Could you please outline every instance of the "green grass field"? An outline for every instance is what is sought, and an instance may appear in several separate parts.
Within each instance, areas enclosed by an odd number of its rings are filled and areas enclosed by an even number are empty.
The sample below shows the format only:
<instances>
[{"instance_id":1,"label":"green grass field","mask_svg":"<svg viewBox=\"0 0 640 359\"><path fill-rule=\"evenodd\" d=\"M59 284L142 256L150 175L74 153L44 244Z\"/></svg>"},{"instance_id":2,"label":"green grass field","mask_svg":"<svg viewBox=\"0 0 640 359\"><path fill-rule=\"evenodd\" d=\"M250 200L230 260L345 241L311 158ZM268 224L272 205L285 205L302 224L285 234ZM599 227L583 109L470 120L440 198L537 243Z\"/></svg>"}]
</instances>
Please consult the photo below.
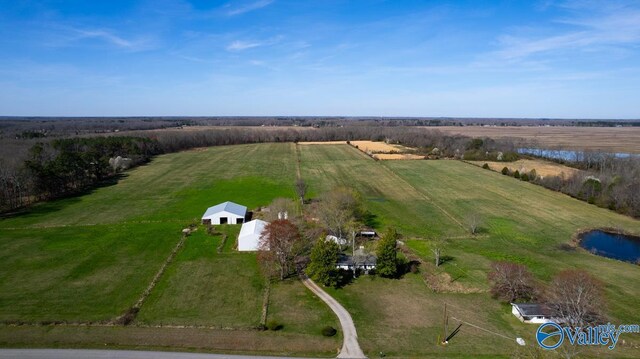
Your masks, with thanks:
<instances>
[{"instance_id":1,"label":"green grass field","mask_svg":"<svg viewBox=\"0 0 640 359\"><path fill-rule=\"evenodd\" d=\"M270 203L276 197L294 197L295 155L293 144L261 144L257 145L220 147L160 156L147 165L128 171L118 184L99 188L87 195L36 205L28 213L0 220L0 322L46 322L51 321L92 322L112 320L134 304L179 240L181 229L197 221L208 206L230 200L246 205L250 209ZM190 237L166 271L140 312L135 324L148 325L183 325L238 329L237 334L260 342L272 335L277 343L283 335L296 342L281 348L295 352L320 354L334 351L338 338L321 338L318 327L337 324L330 311L317 300L299 310L309 322L309 326L293 320L282 308L284 303L297 301L301 291L277 286L272 290L275 312L285 324L286 334L270 332L258 335L254 328L259 325L262 309L264 282L259 275L254 254L239 254L233 250L240 226L221 226L228 240L220 247L221 236L208 236L202 227ZM287 328L313 328L299 335ZM237 350L262 350L257 346Z\"/></svg>"},{"instance_id":2,"label":"green grass field","mask_svg":"<svg viewBox=\"0 0 640 359\"><path fill-rule=\"evenodd\" d=\"M398 228L407 246L430 263L432 240L444 240L444 255L451 258L435 272L449 274L457 288L470 288L477 293L433 293L418 274L408 274L398 281L365 276L332 293L353 314L362 347L371 358L381 351L390 356L508 356L524 353L512 339L519 335L532 343L535 326L520 324L510 313L510 308L488 297L486 275L490 262L503 259L527 264L542 284L563 268L584 268L605 283L608 314L613 323L640 323L640 267L564 248L576 230L588 227L618 227L640 234L640 222L524 182L457 161L375 161L348 145L299 145L300 171L313 197L340 184L360 191L367 209L374 215L378 231L390 225ZM263 144L219 147L160 156L147 165L129 171L118 184L99 188L83 196L36 205L29 213L0 220L0 321L102 321L119 316L137 300L180 238L181 229L197 220L207 207L229 199L255 209L277 197L293 198L297 156L295 144ZM272 285L267 319L284 324L279 332L260 332L249 329L259 324L265 284L259 276L254 254L233 251L238 226L221 226L228 239L221 246L221 235L208 235L202 226L190 236L143 306L135 323L150 328L56 328L0 326L0 346L52 345L93 346L103 342L129 347L136 344L134 338L153 347L171 346L190 349L331 355L339 345L340 336L328 339L318 335L324 325L339 325L331 312L296 280ZM437 345L445 302L452 316L511 339L492 334L466 324L447 348ZM465 219L475 212L483 218L481 234L475 238L466 233ZM162 329L154 328L160 325L208 326L212 329ZM631 344L615 349L618 356L635 357ZM640 341L627 335L627 341L639 345ZM590 355L612 355L605 352L586 352ZM207 333L226 340L210 340Z\"/></svg>"},{"instance_id":3,"label":"green grass field","mask_svg":"<svg viewBox=\"0 0 640 359\"><path fill-rule=\"evenodd\" d=\"M452 258L437 270L448 273L457 285L483 292L471 294L436 294L430 291L419 276L410 274L399 280L389 280L365 277L342 289L332 291L354 316L363 348L368 353L386 352L390 355L413 356L510 356L523 351L514 341L465 325L455 341L445 349L435 344L442 327L442 313L446 302L452 316L510 338L521 337L534 344L535 326L521 324L510 313L510 307L489 298L486 276L490 263L495 260L507 260L527 264L538 280L545 282L562 269L573 268L586 269L605 283L607 311L611 320L618 323L635 323L640 321L640 310L637 299L640 294L640 267L630 264L595 256L582 250L567 251L560 246L569 243L574 232L587 227L619 227L640 234L640 222L540 187L457 161L373 161L347 145L301 146L303 177L311 179L315 191L321 191L335 184L351 186L359 190L367 200L367 207L381 218L381 224L399 227L407 245L428 262L432 261L431 240L445 238L444 255ZM465 219L472 213L478 213L483 219L481 235L474 237L465 232ZM633 348L617 348L616 355L633 356ZM601 355L610 353L593 351L586 354Z\"/></svg>"}]
</instances>

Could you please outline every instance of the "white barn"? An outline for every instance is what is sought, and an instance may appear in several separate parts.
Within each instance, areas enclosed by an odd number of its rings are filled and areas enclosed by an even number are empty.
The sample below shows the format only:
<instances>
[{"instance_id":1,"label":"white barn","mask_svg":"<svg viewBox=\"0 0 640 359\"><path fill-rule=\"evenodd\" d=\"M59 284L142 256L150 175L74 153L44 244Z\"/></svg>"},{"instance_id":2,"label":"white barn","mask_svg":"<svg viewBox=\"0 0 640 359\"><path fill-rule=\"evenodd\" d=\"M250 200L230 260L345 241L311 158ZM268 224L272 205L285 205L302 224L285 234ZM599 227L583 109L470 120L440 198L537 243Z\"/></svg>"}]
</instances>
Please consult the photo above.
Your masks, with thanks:
<instances>
[{"instance_id":1,"label":"white barn","mask_svg":"<svg viewBox=\"0 0 640 359\"><path fill-rule=\"evenodd\" d=\"M262 238L262 233L265 227L269 223L261 220L257 219L243 224L238 237L237 251L257 251L259 248L260 239Z\"/></svg>"},{"instance_id":2,"label":"white barn","mask_svg":"<svg viewBox=\"0 0 640 359\"><path fill-rule=\"evenodd\" d=\"M209 224L218 225L223 224L243 224L245 219L247 210L247 207L228 201L208 208L202 218L202 224Z\"/></svg>"}]
</instances>

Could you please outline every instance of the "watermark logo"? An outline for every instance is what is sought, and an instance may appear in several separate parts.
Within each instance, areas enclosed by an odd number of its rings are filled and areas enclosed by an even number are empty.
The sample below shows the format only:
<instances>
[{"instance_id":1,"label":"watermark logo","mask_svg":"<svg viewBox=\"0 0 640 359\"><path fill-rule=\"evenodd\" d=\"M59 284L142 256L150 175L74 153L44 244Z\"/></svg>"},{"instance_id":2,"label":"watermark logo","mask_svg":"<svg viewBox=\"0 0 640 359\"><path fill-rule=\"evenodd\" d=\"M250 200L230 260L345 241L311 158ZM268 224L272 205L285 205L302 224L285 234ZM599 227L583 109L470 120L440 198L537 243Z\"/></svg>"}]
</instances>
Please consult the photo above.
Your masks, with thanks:
<instances>
[{"instance_id":1,"label":"watermark logo","mask_svg":"<svg viewBox=\"0 0 640 359\"><path fill-rule=\"evenodd\" d=\"M630 325L624 324L617 326L610 323L603 325L580 327L561 326L554 322L548 322L539 326L536 335L536 340L541 347L548 350L553 350L559 347L567 339L570 345L587 346L604 346L613 351L619 339L620 334L625 333L640 333L640 325L634 324Z\"/></svg>"},{"instance_id":2,"label":"watermark logo","mask_svg":"<svg viewBox=\"0 0 640 359\"><path fill-rule=\"evenodd\" d=\"M536 339L539 345L543 348L548 350L552 350L557 348L563 343L564 339L564 335L563 328L557 324L553 322L549 322L541 325L538 329L536 333Z\"/></svg>"}]
</instances>

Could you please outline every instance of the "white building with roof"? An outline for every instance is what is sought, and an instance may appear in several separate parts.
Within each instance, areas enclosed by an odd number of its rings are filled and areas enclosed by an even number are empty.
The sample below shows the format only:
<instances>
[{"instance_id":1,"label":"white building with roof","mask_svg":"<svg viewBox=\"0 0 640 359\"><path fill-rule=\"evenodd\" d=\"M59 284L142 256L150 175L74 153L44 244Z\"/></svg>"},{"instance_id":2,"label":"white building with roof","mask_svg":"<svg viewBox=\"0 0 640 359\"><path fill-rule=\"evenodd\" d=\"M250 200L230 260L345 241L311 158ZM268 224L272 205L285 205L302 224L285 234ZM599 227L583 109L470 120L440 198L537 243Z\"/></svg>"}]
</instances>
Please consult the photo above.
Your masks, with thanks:
<instances>
[{"instance_id":1,"label":"white building with roof","mask_svg":"<svg viewBox=\"0 0 640 359\"><path fill-rule=\"evenodd\" d=\"M512 307L512 314L518 318L521 322L528 323L540 324L549 322L551 319L550 311L548 307L542 304L534 303L511 303Z\"/></svg>"},{"instance_id":2,"label":"white building with roof","mask_svg":"<svg viewBox=\"0 0 640 359\"><path fill-rule=\"evenodd\" d=\"M237 251L258 251L260 242L263 233L265 226L269 223L261 220L257 219L243 224L238 237Z\"/></svg>"},{"instance_id":3,"label":"white building with roof","mask_svg":"<svg viewBox=\"0 0 640 359\"><path fill-rule=\"evenodd\" d=\"M247 210L247 207L228 201L211 207L207 209L202 218L202 224L209 224L218 225L223 224L243 224L245 219Z\"/></svg>"}]
</instances>

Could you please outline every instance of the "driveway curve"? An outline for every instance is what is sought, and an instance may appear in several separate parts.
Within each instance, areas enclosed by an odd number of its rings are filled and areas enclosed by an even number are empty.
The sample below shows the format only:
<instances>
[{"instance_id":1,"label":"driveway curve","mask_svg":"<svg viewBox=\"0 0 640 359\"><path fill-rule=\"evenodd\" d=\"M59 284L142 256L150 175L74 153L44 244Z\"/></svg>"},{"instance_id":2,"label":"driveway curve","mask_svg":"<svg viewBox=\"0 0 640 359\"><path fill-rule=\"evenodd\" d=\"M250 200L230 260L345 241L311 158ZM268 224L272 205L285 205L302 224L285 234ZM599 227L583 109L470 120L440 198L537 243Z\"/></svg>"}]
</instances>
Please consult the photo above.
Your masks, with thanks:
<instances>
[{"instance_id":1,"label":"driveway curve","mask_svg":"<svg viewBox=\"0 0 640 359\"><path fill-rule=\"evenodd\" d=\"M343 345L337 358L356 358L361 359L366 357L360 347L357 338L357 334L355 326L351 317L344 307L309 278L306 276L302 275L301 279L304 285L309 289L328 305L338 318L342 327L343 335Z\"/></svg>"}]
</instances>

